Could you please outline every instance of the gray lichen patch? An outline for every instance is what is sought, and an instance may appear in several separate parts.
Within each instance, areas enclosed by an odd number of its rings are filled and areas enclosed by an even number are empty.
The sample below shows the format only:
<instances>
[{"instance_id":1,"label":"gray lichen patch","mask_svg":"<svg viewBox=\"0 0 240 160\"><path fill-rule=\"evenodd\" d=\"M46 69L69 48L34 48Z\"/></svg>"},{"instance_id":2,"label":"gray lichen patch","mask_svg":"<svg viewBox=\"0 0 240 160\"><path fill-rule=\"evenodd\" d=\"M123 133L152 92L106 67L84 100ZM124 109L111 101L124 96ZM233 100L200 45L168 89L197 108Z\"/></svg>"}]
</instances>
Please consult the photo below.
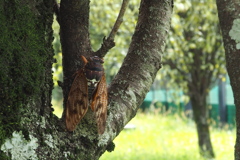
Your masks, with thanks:
<instances>
[{"instance_id":1,"label":"gray lichen patch","mask_svg":"<svg viewBox=\"0 0 240 160\"><path fill-rule=\"evenodd\" d=\"M233 21L233 25L229 33L229 35L231 38L231 39L235 40L236 44L236 48L239 49L240 49L240 19L236 19Z\"/></svg>"},{"instance_id":2,"label":"gray lichen patch","mask_svg":"<svg viewBox=\"0 0 240 160\"><path fill-rule=\"evenodd\" d=\"M37 159L37 156L35 150L36 150L38 146L37 139L31 135L29 135L30 140L26 140L21 132L18 132L14 131L11 138L7 139L6 140L4 144L2 144L1 149L4 152L9 156L10 156L12 160L24 160L28 159L30 160Z\"/></svg>"}]
</instances>

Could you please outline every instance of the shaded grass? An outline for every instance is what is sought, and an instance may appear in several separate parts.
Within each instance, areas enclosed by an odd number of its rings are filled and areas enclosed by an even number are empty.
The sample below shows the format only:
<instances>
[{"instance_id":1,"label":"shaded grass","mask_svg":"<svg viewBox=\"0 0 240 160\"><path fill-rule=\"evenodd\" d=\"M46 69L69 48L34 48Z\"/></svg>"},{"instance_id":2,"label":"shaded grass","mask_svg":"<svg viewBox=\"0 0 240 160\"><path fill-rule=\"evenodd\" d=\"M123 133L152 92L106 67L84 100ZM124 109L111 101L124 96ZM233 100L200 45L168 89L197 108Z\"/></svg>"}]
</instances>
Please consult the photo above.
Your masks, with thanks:
<instances>
[{"instance_id":1,"label":"shaded grass","mask_svg":"<svg viewBox=\"0 0 240 160\"><path fill-rule=\"evenodd\" d=\"M199 155L197 135L194 122L190 120L183 119L176 115L175 116L171 116L147 114L138 113L136 117L128 123L135 126L135 129L127 129L123 130L120 134L114 141L116 146L114 151L110 153L105 151L104 155L99 159L102 160L168 160L204 160ZM234 159L235 130L225 130L215 129L211 128L211 136L214 149L216 156L216 160L229 160Z\"/></svg>"}]
</instances>

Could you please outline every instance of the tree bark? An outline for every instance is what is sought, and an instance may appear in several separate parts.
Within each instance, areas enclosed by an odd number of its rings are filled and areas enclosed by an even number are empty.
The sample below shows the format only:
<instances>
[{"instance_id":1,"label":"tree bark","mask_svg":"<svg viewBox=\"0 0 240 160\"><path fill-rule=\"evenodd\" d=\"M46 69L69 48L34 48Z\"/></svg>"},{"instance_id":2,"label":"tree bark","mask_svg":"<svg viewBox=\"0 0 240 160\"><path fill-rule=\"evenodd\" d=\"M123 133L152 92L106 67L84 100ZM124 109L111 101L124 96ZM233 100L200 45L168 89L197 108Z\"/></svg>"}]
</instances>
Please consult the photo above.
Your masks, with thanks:
<instances>
[{"instance_id":1,"label":"tree bark","mask_svg":"<svg viewBox=\"0 0 240 160\"><path fill-rule=\"evenodd\" d=\"M201 95L197 94L193 95L191 95L190 98L192 104L194 117L197 129L198 139L198 143L200 151L200 153L203 157L212 158L214 157L214 153L213 148L211 142L209 127L208 118L209 120L209 113L206 101L207 99L207 95L205 94Z\"/></svg>"},{"instance_id":2,"label":"tree bark","mask_svg":"<svg viewBox=\"0 0 240 160\"><path fill-rule=\"evenodd\" d=\"M92 111L88 112L85 117L74 132L67 132L63 121L52 114L51 101L51 92L53 85L52 80L51 69L53 61L52 36L52 31L51 26L53 18L53 11L54 1L44 0L36 2L26 0L21 2L15 1L0 1L0 20L3 25L0 29L2 35L0 40L1 68L1 85L4 89L0 89L1 105L0 111L1 117L0 125L1 147L1 159L13 158L15 157L29 159L70 159L93 160L98 159L106 150L113 150L112 141L120 132L129 120L134 117L138 109L155 78L157 72L161 66L161 55L164 50L166 38L170 25L170 21L172 10L172 2L163 0L142 0L141 4L139 17L134 35L127 55L119 72L109 86L109 98L107 127L105 133L100 136L94 131L95 126L92 122ZM73 78L73 74L81 67L80 55L89 56L95 54L91 49L89 38L88 26L89 16L89 0L71 0L73 1L62 0L58 19L61 26L61 39L63 55L64 79L63 86L64 96L66 100Z\"/></svg>"},{"instance_id":3,"label":"tree bark","mask_svg":"<svg viewBox=\"0 0 240 160\"><path fill-rule=\"evenodd\" d=\"M239 27L240 23L239 24L240 18L240 1L238 0L231 0L227 1L221 0L217 0L218 15L219 17L222 33L224 44L227 68L228 73L230 78L230 83L232 87L234 97L234 101L236 108L236 119L237 133L237 137L235 147L235 160L240 160L240 84L240 62L240 50L238 46L236 45L240 43L240 40L235 37L231 35L231 31L235 32L233 34L239 37L240 35ZM238 29L239 30L234 30L234 29Z\"/></svg>"},{"instance_id":4,"label":"tree bark","mask_svg":"<svg viewBox=\"0 0 240 160\"><path fill-rule=\"evenodd\" d=\"M58 21L60 25L60 36L62 49L63 61L62 59L63 65L63 69L64 79L63 84L64 106L66 103L66 101L71 84L74 77L74 73L81 67L80 55L86 55L91 54L92 50L91 50L88 27L89 29L89 11L90 7L89 6L90 0L81 0L83 1L75 0L71 1L65 0L61 0L60 9L60 13L58 16Z\"/></svg>"},{"instance_id":5,"label":"tree bark","mask_svg":"<svg viewBox=\"0 0 240 160\"><path fill-rule=\"evenodd\" d=\"M1 34L0 39L0 96L0 143L1 147L0 154L0 159L24 159L34 159L35 156L41 157L50 153L44 145L43 145L46 133L50 133L49 127L51 123L51 119L56 116L52 115L51 100L51 91L53 87L52 76L52 71L53 55L54 55L52 46L53 34L52 30L53 14L52 5L53 7L53 1L49 0L39 0L38 2L34 2L31 0L24 0L22 1L0 1L0 30ZM35 143L35 138L38 139L38 143ZM22 154L22 158L18 156ZM26 149L28 145L29 150Z\"/></svg>"}]
</instances>

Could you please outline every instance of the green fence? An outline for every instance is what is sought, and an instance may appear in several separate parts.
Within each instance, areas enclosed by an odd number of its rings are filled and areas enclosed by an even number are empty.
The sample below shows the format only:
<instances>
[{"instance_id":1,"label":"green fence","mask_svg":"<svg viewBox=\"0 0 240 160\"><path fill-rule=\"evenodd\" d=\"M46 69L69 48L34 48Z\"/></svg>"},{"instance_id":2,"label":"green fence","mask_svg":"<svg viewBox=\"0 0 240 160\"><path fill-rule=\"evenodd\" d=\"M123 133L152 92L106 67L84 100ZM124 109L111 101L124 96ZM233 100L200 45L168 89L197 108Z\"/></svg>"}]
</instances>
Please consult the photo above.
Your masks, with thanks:
<instances>
[{"instance_id":1,"label":"green fence","mask_svg":"<svg viewBox=\"0 0 240 160\"><path fill-rule=\"evenodd\" d=\"M236 110L235 105L227 105L227 120L228 124L236 126L235 125L235 121L236 115L235 117L236 113Z\"/></svg>"},{"instance_id":2,"label":"green fence","mask_svg":"<svg viewBox=\"0 0 240 160\"><path fill-rule=\"evenodd\" d=\"M152 104L155 109L159 109L159 112L163 113L167 112L173 114L186 111L187 112L190 110L186 110L184 103L179 103L181 104L177 105L173 103L161 102L158 101ZM210 105L209 113L211 121L214 125L218 126L220 123L219 109L219 105L217 104L214 104ZM227 111L226 116L227 123L232 126L235 126L235 120L236 110L235 105L227 105L226 107ZM150 101L144 101L140 107L143 111L145 111L150 108L152 102Z\"/></svg>"},{"instance_id":3,"label":"green fence","mask_svg":"<svg viewBox=\"0 0 240 160\"><path fill-rule=\"evenodd\" d=\"M187 107L185 103L181 100L181 98L183 94L182 92L177 92L173 90L151 90L146 96L145 100L144 101L140 107L144 111L150 108L151 104L153 108L157 109L162 112L178 113L179 112L185 111L189 111L189 107ZM223 113L224 117L226 123L232 126L235 126L236 109L235 108L232 90L231 91L231 87L229 84L225 84L225 92L227 92L223 94L225 99L225 113ZM212 123L217 125L217 127L220 123L220 112L221 112L219 108L219 88L220 87L216 86L211 89L208 99L210 118ZM178 96L178 102L176 102L176 96Z\"/></svg>"}]
</instances>

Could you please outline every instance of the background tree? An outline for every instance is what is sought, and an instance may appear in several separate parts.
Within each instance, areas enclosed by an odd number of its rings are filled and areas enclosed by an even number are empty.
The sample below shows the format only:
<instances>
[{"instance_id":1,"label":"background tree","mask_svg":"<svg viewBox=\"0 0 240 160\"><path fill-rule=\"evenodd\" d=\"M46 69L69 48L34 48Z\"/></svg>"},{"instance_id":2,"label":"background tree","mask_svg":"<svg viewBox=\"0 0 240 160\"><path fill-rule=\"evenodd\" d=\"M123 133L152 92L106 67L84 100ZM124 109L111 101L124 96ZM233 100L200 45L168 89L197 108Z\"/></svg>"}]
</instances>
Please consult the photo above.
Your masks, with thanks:
<instances>
[{"instance_id":1,"label":"background tree","mask_svg":"<svg viewBox=\"0 0 240 160\"><path fill-rule=\"evenodd\" d=\"M163 53L173 5L171 1L153 0L142 0L140 5L138 21L135 30L128 52L121 68L109 87L109 100L107 125L105 133L100 136L94 132L94 125L89 124L91 121L92 112L89 111L76 130L72 133L66 131L63 121L52 114L51 101L51 91L53 87L52 76L53 51L52 46L52 27L54 1L44 0L36 2L29 0L22 1L1 1L0 10L1 32L0 47L1 61L0 82L2 87L0 91L1 103L0 113L1 117L0 125L1 159L36 159L82 159L80 160L98 159L106 149L112 150L111 142L119 133L130 119L136 114L138 107L142 102L161 66L161 53ZM82 55L88 56L97 55L102 58L114 44L112 38L103 41L103 45L98 51L94 52L90 44L89 29L89 14L90 0L71 0L73 1L62 0L58 19L60 23L61 31L61 39L63 55L64 80L62 85L64 97L67 97L73 78L72 76L82 65L79 57ZM108 41L110 45L106 44Z\"/></svg>"},{"instance_id":2,"label":"background tree","mask_svg":"<svg viewBox=\"0 0 240 160\"><path fill-rule=\"evenodd\" d=\"M207 99L212 83L218 79L219 74L224 73L224 61L222 41L218 24L217 13L215 2L213 0L209 1L190 0L186 1L179 0L175 2L175 13L172 19L172 24L169 41L167 49L167 54L164 55L163 63L171 68L167 74L167 77L169 77L189 96L192 106L194 118L196 124L198 136L198 141L201 155L209 157L215 157L210 138L209 123L209 108L207 103Z\"/></svg>"},{"instance_id":3,"label":"background tree","mask_svg":"<svg viewBox=\"0 0 240 160\"><path fill-rule=\"evenodd\" d=\"M227 1L221 0L217 0L218 13L224 44L227 68L228 73L230 78L230 84L231 84L234 96L234 101L236 108L236 118L237 134L237 138L235 148L235 160L240 160L240 84L240 73L239 75L240 69L240 16L240 1L238 0L231 0Z\"/></svg>"}]
</instances>

